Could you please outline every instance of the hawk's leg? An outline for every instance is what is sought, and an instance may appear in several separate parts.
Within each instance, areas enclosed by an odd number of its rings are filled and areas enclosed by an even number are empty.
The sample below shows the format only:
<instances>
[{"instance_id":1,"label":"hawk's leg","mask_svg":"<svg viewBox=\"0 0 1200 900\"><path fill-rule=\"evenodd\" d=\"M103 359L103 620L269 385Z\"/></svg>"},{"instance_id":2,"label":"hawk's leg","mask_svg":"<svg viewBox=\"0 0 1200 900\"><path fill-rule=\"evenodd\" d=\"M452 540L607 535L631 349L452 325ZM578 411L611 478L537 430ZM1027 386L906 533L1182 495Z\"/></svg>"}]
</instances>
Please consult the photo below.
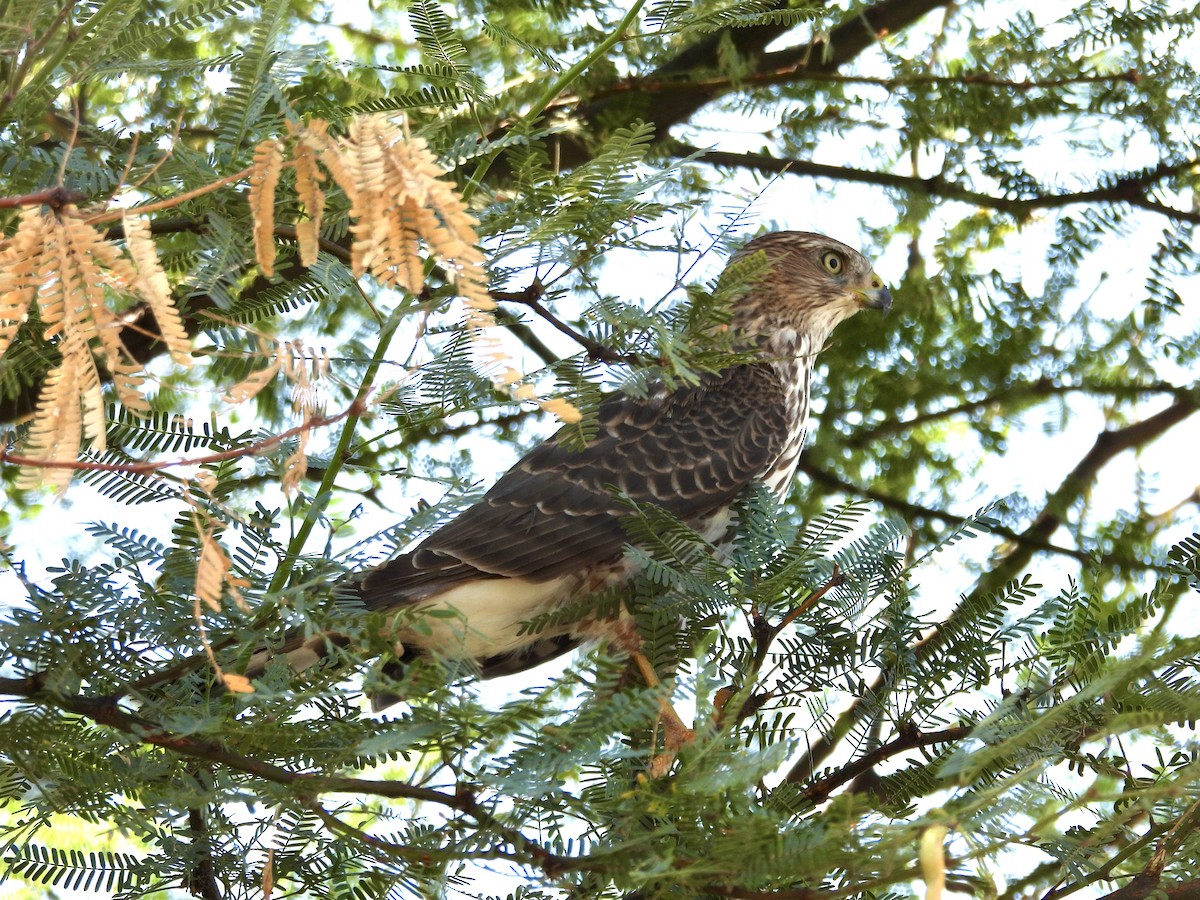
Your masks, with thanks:
<instances>
[{"instance_id":1,"label":"hawk's leg","mask_svg":"<svg viewBox=\"0 0 1200 900\"><path fill-rule=\"evenodd\" d=\"M695 740L695 731L685 724L672 705L668 697L664 695L660 700L659 722L662 726L664 739L664 752L653 757L649 765L650 774L654 777L664 775L669 769L679 749ZM650 688L658 688L662 683L650 661L641 651L642 640L636 629L636 624L632 618L623 618L616 623L614 631L614 642L628 654L632 663L637 669L643 680Z\"/></svg>"}]
</instances>

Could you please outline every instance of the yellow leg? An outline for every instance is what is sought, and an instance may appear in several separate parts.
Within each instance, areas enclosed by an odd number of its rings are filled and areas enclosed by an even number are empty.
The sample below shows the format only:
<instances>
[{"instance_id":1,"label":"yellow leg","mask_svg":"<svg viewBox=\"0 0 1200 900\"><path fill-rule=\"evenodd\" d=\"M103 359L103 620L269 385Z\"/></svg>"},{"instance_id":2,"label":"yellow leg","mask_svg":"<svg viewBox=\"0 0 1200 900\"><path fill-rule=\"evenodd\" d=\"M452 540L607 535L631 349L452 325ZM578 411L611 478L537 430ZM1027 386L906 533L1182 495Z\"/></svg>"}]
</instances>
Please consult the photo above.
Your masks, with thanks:
<instances>
[{"instance_id":1,"label":"yellow leg","mask_svg":"<svg viewBox=\"0 0 1200 900\"><path fill-rule=\"evenodd\" d=\"M679 749L695 740L695 731L685 724L665 695L660 701L659 722L663 728L664 752L656 755L650 761L649 772L652 777L660 777L668 772ZM616 641L629 655L630 659L647 685L652 688L660 687L662 683L649 660L640 650L642 641L632 620L623 620L618 626Z\"/></svg>"}]
</instances>

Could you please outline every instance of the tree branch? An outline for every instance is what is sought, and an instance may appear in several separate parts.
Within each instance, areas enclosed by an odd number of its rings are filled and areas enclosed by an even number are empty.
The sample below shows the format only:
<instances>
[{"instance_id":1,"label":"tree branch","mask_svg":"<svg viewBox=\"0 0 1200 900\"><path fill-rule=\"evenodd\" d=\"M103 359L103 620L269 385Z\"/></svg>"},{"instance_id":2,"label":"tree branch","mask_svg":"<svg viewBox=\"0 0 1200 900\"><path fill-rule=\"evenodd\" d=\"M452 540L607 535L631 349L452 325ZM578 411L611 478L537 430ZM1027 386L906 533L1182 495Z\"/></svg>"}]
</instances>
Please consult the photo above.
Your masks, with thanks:
<instances>
[{"instance_id":1,"label":"tree branch","mask_svg":"<svg viewBox=\"0 0 1200 900\"><path fill-rule=\"evenodd\" d=\"M764 54L760 61L760 70L772 71L789 68L810 74L833 73L878 42L884 36L897 33L932 11L948 5L951 0L884 0L868 9L854 13L820 40L807 45L799 45Z\"/></svg>"},{"instance_id":2,"label":"tree branch","mask_svg":"<svg viewBox=\"0 0 1200 900\"><path fill-rule=\"evenodd\" d=\"M315 428L326 427L353 415L361 415L367 410L362 400L355 400L347 409L332 416L314 417L299 425L273 436L243 447L198 457L162 461L106 463L77 460L49 460L26 457L9 452L7 445L0 446L0 465L6 464L37 468L148 474L168 468L186 466L198 466L248 456L254 456L275 448L287 440Z\"/></svg>"},{"instance_id":3,"label":"tree branch","mask_svg":"<svg viewBox=\"0 0 1200 900\"><path fill-rule=\"evenodd\" d=\"M543 292L540 282L534 281L530 286L519 292L491 291L490 295L495 301L519 304L528 308L559 331L583 347L590 360L617 364L639 365L648 362L637 354L620 353L574 329L558 318L540 302Z\"/></svg>"},{"instance_id":4,"label":"tree branch","mask_svg":"<svg viewBox=\"0 0 1200 900\"><path fill-rule=\"evenodd\" d=\"M774 22L742 28L725 28L703 38L680 52L675 58L646 75L627 82L621 92L598 95L578 107L566 99L557 105L557 111L585 123L581 134L573 131L554 136L552 155L562 168L574 168L591 158L593 147L590 137L603 124L606 129L625 125L639 119L654 123L657 141L668 140L670 127L685 122L701 108L735 89L732 83L706 84L696 76L720 67L720 56L730 48L754 71L772 71L815 55L821 56L820 62L809 67L810 72L834 72L853 60L878 41L879 36L904 29L950 0L883 0L868 9L852 13L829 33L819 52L811 44L767 54L764 49L795 26ZM670 82L670 90L661 87Z\"/></svg>"},{"instance_id":5,"label":"tree branch","mask_svg":"<svg viewBox=\"0 0 1200 900\"><path fill-rule=\"evenodd\" d=\"M193 895L208 900L225 900L224 895L214 869L211 851L211 839L203 810L194 808L188 810L188 825L187 830L190 836L195 857L192 863L193 867L186 871L184 887Z\"/></svg>"},{"instance_id":6,"label":"tree branch","mask_svg":"<svg viewBox=\"0 0 1200 900\"><path fill-rule=\"evenodd\" d=\"M940 521L953 526L958 526L968 521L968 517L910 502L871 488L863 487L843 479L831 472L821 468L802 456L797 470L809 476L812 481L832 490L864 497L900 513L908 519ZM1086 563L1092 561L1092 555L1085 551L1051 543L1047 541L1035 541L1031 544L1035 550L1058 554ZM997 524L988 527L990 532L1016 542L1027 542L1031 540L1021 533ZM1146 568L1153 569L1153 566L1142 564Z\"/></svg>"},{"instance_id":7,"label":"tree branch","mask_svg":"<svg viewBox=\"0 0 1200 900\"><path fill-rule=\"evenodd\" d=\"M41 190L22 195L0 197L0 209L9 209L27 206L45 205L55 209L59 209L66 205L81 203L86 199L86 195L73 191L69 191L60 186Z\"/></svg>"},{"instance_id":8,"label":"tree branch","mask_svg":"<svg viewBox=\"0 0 1200 900\"><path fill-rule=\"evenodd\" d=\"M1029 541L1047 541L1062 523L1065 513L1091 486L1104 466L1122 452L1149 444L1200 409L1200 404L1194 394L1180 394L1168 407L1144 420L1116 430L1106 430L1099 433L1091 449L1070 472L1050 497L1040 513L1021 535L1022 541L976 586L975 594L994 592L1018 575L1028 564L1034 552Z\"/></svg>"},{"instance_id":9,"label":"tree branch","mask_svg":"<svg viewBox=\"0 0 1200 900\"><path fill-rule=\"evenodd\" d=\"M1195 880L1170 884L1164 884L1157 878L1140 873L1132 878L1130 883L1115 891L1100 898L1100 900L1146 900L1152 895L1169 900L1200 900L1200 880Z\"/></svg>"},{"instance_id":10,"label":"tree branch","mask_svg":"<svg viewBox=\"0 0 1200 900\"><path fill-rule=\"evenodd\" d=\"M1040 544L1044 545L1062 523L1065 513L1091 486L1104 466L1123 451L1147 445L1200 409L1197 397L1190 393L1178 396L1170 406L1144 420L1119 429L1101 431L1090 450L1066 476L1028 527L1017 536L1008 552L980 579L965 600L930 634L913 646L912 653L918 662L944 646L947 636L961 629L965 616L977 617L984 613L978 608L979 600L998 591L1024 571ZM788 781L804 781L828 756L846 734L872 712L863 700L856 700L838 719L826 734L812 744L808 752L795 763L787 775ZM887 689L888 680L884 672L866 690L876 706Z\"/></svg>"},{"instance_id":11,"label":"tree branch","mask_svg":"<svg viewBox=\"0 0 1200 900\"><path fill-rule=\"evenodd\" d=\"M1037 399L1073 393L1090 394L1119 397L1135 397L1153 394L1167 394L1177 397L1187 393L1188 389L1165 382L1147 384L1101 385L1072 385L1056 384L1047 376L1030 383L1011 385L979 398L942 409L918 414L908 419L892 418L855 431L843 439L842 446L856 448L866 446L881 437L907 432L943 419L980 412L997 406L1012 405L1016 400Z\"/></svg>"},{"instance_id":12,"label":"tree branch","mask_svg":"<svg viewBox=\"0 0 1200 900\"><path fill-rule=\"evenodd\" d=\"M763 153L738 153L703 149L684 143L674 143L672 152L722 167L747 169L773 174L786 174L878 185L924 196L964 202L997 210L1023 220L1037 210L1089 203L1124 203L1188 223L1200 224L1200 212L1179 210L1152 200L1147 193L1150 187L1165 178L1200 166L1200 159L1192 158L1175 162L1166 162L1140 173L1127 173L1111 180L1109 184L1088 190L1026 197L998 197L973 190L938 176L927 178L823 164L805 160L779 158Z\"/></svg>"},{"instance_id":13,"label":"tree branch","mask_svg":"<svg viewBox=\"0 0 1200 900\"><path fill-rule=\"evenodd\" d=\"M776 84L789 84L803 81L878 86L891 91L912 86L974 86L1011 90L1023 93L1036 89L1066 87L1077 84L1139 83L1141 76L1134 68L1118 73L1080 75L1068 78L1015 80L999 78L985 73L967 73L956 76L913 74L890 78L849 75L807 68L800 65L789 65L773 71L765 67L758 72L733 78L697 78L687 81L668 81L652 82L636 77L623 80L598 93L596 97L639 91L656 91L669 92L701 86L716 90L733 91L750 85L765 86Z\"/></svg>"},{"instance_id":14,"label":"tree branch","mask_svg":"<svg viewBox=\"0 0 1200 900\"><path fill-rule=\"evenodd\" d=\"M960 741L968 738L974 728L966 726L945 729L933 732L922 732L913 725L902 726L897 737L807 786L800 794L800 798L815 805L822 803L838 788L854 780L889 758L916 748Z\"/></svg>"},{"instance_id":15,"label":"tree branch","mask_svg":"<svg viewBox=\"0 0 1200 900\"><path fill-rule=\"evenodd\" d=\"M294 772L264 761L236 753L214 740L176 734L163 730L156 724L122 708L110 698L91 698L48 694L43 691L40 677L26 678L0 678L0 694L41 702L119 731L142 743L167 749L185 758L205 760L257 778L294 789L300 796L313 796L326 793L344 793L438 804L462 813L494 833L523 856L518 861L535 866L553 877L569 869L587 868L588 857L571 858L557 855L517 830L507 827L482 805L468 786L460 783L452 793L396 782Z\"/></svg>"}]
</instances>

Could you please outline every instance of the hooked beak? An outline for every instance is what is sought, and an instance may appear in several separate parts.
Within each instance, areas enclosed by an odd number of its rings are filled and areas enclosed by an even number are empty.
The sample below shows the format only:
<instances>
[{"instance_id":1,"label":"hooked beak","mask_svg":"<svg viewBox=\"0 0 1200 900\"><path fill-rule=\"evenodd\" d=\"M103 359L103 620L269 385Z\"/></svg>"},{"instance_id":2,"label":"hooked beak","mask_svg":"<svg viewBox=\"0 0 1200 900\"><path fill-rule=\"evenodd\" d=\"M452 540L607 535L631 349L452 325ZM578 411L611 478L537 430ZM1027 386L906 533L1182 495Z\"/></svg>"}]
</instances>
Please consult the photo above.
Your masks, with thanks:
<instances>
[{"instance_id":1,"label":"hooked beak","mask_svg":"<svg viewBox=\"0 0 1200 900\"><path fill-rule=\"evenodd\" d=\"M892 295L887 286L883 284L880 278L872 273L871 286L858 292L858 302L861 307L889 311L892 305Z\"/></svg>"}]
</instances>

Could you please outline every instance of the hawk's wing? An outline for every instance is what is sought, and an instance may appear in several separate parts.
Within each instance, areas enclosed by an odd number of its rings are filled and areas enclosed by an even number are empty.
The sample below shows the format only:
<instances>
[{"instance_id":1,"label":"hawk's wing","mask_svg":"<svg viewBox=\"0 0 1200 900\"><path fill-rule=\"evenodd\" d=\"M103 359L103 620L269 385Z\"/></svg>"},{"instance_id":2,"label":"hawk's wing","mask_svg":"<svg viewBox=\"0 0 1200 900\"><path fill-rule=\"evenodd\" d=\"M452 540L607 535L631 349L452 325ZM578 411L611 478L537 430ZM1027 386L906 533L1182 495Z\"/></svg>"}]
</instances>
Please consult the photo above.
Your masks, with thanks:
<instances>
[{"instance_id":1,"label":"hawk's wing","mask_svg":"<svg viewBox=\"0 0 1200 900\"><path fill-rule=\"evenodd\" d=\"M482 499L425 539L415 550L368 573L358 587L367 609L385 608L435 594L471 578L508 577L544 581L618 558L627 539L619 520L628 510L614 499L613 488L638 503L655 504L684 521L699 522L726 507L747 484L764 475L783 450L795 425L789 420L787 390L769 363L739 365L703 378L699 385L641 399L614 394L599 405L597 434L583 447L563 446L556 435L536 447L498 480Z\"/></svg>"}]
</instances>

